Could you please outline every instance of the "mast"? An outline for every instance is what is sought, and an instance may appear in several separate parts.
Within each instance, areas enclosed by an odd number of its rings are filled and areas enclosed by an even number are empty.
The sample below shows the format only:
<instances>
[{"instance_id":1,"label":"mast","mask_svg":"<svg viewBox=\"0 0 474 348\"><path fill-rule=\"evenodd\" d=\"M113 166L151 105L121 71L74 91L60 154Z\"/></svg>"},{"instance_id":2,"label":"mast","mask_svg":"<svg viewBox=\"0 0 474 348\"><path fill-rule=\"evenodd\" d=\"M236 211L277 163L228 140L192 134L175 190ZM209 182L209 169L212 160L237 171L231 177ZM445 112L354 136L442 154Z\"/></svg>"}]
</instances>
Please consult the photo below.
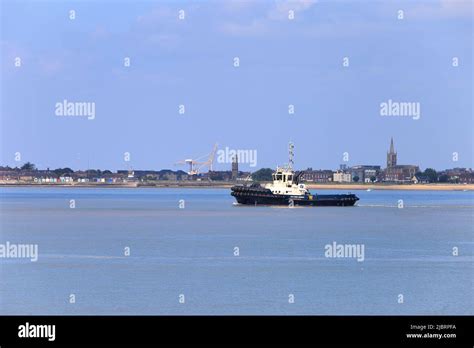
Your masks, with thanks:
<instances>
[{"instance_id":1,"label":"mast","mask_svg":"<svg viewBox=\"0 0 474 348\"><path fill-rule=\"evenodd\" d=\"M291 171L293 169L294 159L294 144L291 142L289 142L289 162L288 167Z\"/></svg>"}]
</instances>

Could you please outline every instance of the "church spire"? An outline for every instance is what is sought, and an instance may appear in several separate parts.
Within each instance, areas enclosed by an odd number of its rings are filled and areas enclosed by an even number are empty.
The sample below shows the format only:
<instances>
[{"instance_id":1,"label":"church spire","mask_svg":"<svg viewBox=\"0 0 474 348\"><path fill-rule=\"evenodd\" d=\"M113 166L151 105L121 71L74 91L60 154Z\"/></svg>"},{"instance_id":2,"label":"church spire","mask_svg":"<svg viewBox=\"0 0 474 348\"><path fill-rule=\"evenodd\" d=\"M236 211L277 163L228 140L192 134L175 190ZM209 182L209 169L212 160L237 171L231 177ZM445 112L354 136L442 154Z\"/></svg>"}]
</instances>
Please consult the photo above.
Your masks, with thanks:
<instances>
[{"instance_id":1,"label":"church spire","mask_svg":"<svg viewBox=\"0 0 474 348\"><path fill-rule=\"evenodd\" d=\"M394 149L393 136L391 139L390 148L389 152L387 154L387 168L393 167L396 166L397 162L397 155Z\"/></svg>"}]
</instances>

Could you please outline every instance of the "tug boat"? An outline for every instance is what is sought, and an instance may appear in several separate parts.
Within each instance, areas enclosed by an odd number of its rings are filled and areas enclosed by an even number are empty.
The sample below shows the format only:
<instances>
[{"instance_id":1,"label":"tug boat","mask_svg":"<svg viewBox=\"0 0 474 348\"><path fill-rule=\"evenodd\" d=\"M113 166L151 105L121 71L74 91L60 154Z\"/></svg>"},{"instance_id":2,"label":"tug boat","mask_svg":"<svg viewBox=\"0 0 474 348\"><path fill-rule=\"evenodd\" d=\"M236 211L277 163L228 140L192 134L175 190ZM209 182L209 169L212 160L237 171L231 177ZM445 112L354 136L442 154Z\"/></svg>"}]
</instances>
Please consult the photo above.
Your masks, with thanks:
<instances>
[{"instance_id":1,"label":"tug boat","mask_svg":"<svg viewBox=\"0 0 474 348\"><path fill-rule=\"evenodd\" d=\"M312 194L300 180L305 171L293 172L293 144L290 142L290 159L289 164L283 167L277 167L277 169L272 175L273 182L263 186L255 183L249 186L245 185L236 185L231 188L231 195L236 199L239 204L252 205L276 205L299 206L352 206L360 199L354 194L332 194L326 195Z\"/></svg>"}]
</instances>

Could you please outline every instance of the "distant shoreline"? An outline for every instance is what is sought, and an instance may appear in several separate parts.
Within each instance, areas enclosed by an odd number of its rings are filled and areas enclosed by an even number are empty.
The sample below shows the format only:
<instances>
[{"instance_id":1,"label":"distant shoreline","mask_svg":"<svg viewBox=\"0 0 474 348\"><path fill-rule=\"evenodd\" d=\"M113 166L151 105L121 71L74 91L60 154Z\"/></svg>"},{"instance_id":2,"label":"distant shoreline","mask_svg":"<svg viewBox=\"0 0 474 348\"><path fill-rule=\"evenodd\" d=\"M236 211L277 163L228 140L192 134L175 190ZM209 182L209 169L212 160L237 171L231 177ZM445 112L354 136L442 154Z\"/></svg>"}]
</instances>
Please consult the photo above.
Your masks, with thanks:
<instances>
[{"instance_id":1,"label":"distant shoreline","mask_svg":"<svg viewBox=\"0 0 474 348\"><path fill-rule=\"evenodd\" d=\"M40 184L34 183L17 183L19 182L10 183L0 182L0 187L33 187L52 188L56 187L61 188L202 188L206 189L219 188L230 188L236 183L222 182L162 182L150 184L136 183L137 182L129 183L76 183L72 184L68 183L61 184L55 183L44 183ZM312 183L305 184L309 190L318 190L409 190L432 191L474 191L474 184L390 184L386 183L382 184L347 184L325 183L318 184Z\"/></svg>"},{"instance_id":2,"label":"distant shoreline","mask_svg":"<svg viewBox=\"0 0 474 348\"><path fill-rule=\"evenodd\" d=\"M307 184L307 189L330 189L353 190L409 190L432 191L455 191L474 190L474 184Z\"/></svg>"}]
</instances>

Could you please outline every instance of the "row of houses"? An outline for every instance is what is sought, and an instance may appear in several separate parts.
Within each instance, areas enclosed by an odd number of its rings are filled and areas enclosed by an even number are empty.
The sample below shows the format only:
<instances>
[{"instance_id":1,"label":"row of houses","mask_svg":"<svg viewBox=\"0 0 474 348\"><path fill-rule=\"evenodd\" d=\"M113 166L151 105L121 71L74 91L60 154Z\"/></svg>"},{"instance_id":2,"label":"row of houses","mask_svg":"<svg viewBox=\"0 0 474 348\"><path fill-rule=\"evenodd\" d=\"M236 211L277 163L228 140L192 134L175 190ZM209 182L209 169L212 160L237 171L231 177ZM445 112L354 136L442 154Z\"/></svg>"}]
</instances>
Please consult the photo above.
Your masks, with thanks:
<instances>
[{"instance_id":1,"label":"row of houses","mask_svg":"<svg viewBox=\"0 0 474 348\"><path fill-rule=\"evenodd\" d=\"M301 177L303 182L316 183L322 183L337 182L342 183L359 182L363 182L367 183L372 182L383 181L380 175L381 174L381 170L380 166L366 165L360 165L348 168L345 166L341 166L341 169L336 171L330 170L313 170L311 167L305 170Z\"/></svg>"},{"instance_id":2,"label":"row of houses","mask_svg":"<svg viewBox=\"0 0 474 348\"><path fill-rule=\"evenodd\" d=\"M219 181L246 180L250 177L251 173L238 171L237 173L230 171L212 171L197 175L190 175L182 170L174 171L165 169L160 171L146 170L119 170L115 173L108 171L91 170L62 173L58 170L54 171L50 170L37 170L27 171L16 168L10 168L0 167L0 180L5 181L15 181L37 183L58 183L63 184L76 182L79 183L118 183L135 182L158 181Z\"/></svg>"},{"instance_id":3,"label":"row of houses","mask_svg":"<svg viewBox=\"0 0 474 348\"><path fill-rule=\"evenodd\" d=\"M352 167L341 166L339 170L335 171L329 170L314 170L311 168L306 169L302 177L303 182L312 183L350 183L354 182L363 183L381 182L388 183L409 183L422 184L431 182L450 183L459 183L474 184L474 171L469 168L456 168L444 170L436 173L436 178L429 177L421 173L419 167L415 165L398 165L383 169L379 166L371 165L357 165Z\"/></svg>"},{"instance_id":4,"label":"row of houses","mask_svg":"<svg viewBox=\"0 0 474 348\"><path fill-rule=\"evenodd\" d=\"M440 182L463 183L470 184L474 184L474 172L472 169L462 168L454 168L438 172L438 178Z\"/></svg>"},{"instance_id":5,"label":"row of houses","mask_svg":"<svg viewBox=\"0 0 474 348\"><path fill-rule=\"evenodd\" d=\"M236 170L230 171L211 171L197 175L190 175L183 171L162 170L158 171L144 170L120 170L116 172L91 170L73 172L72 170L66 172L46 170L37 170L27 171L16 168L0 167L0 181L15 181L37 183L53 183L66 184L75 182L80 183L116 183L158 181L251 181L251 173ZM460 183L474 183L474 173L472 169L462 168L456 168L440 171L429 177L419 172L419 167L414 165L397 165L396 161L392 161L390 166L384 169L377 165L358 165L350 167L341 164L340 170L314 170L310 168L306 169L301 177L303 182L312 183L329 183L333 182L346 183L356 182L361 183L381 182L394 183L414 183L419 184L431 182Z\"/></svg>"}]
</instances>

